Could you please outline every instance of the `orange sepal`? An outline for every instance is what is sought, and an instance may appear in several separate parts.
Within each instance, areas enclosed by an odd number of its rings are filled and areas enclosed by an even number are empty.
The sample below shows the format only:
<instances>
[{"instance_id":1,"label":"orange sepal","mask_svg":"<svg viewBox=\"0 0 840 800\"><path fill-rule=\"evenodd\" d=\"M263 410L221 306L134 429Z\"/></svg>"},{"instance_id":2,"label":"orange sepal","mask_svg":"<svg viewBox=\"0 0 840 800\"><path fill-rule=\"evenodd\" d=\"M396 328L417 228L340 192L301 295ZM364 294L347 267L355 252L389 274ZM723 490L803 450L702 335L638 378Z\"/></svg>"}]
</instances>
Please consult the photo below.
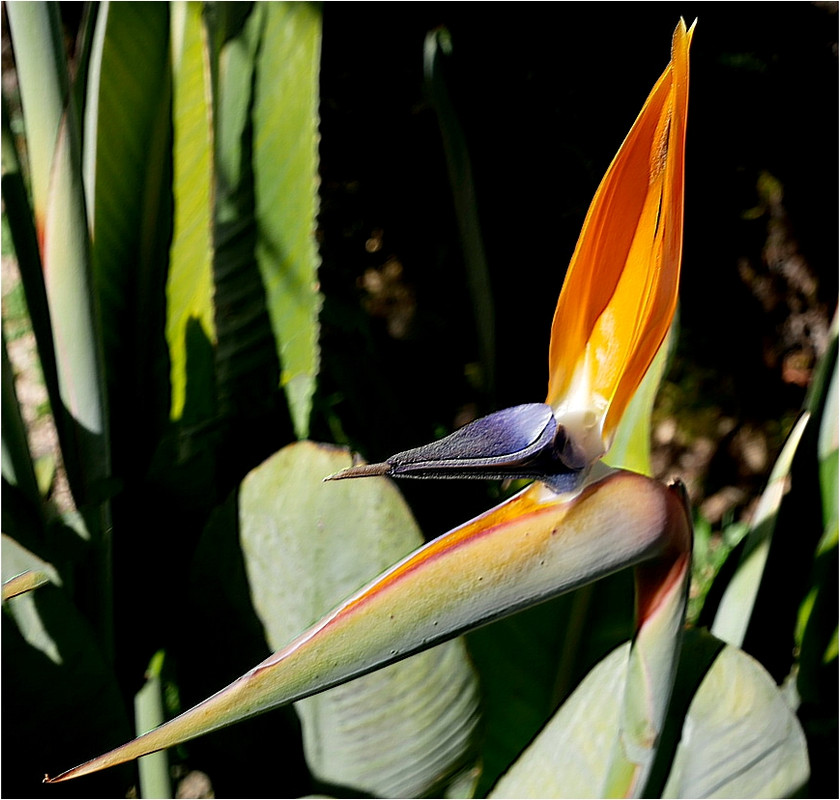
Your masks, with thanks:
<instances>
[{"instance_id":1,"label":"orange sepal","mask_svg":"<svg viewBox=\"0 0 840 800\"><path fill-rule=\"evenodd\" d=\"M549 354L550 377L547 400L562 423L564 413L578 414L588 410L588 426L600 425L601 453L588 449L593 458L607 450L613 432L669 329L677 301L683 227L684 159L689 71L688 54L693 32L681 19L673 36L671 61L654 87L600 185L587 214L555 312Z\"/></svg>"}]
</instances>

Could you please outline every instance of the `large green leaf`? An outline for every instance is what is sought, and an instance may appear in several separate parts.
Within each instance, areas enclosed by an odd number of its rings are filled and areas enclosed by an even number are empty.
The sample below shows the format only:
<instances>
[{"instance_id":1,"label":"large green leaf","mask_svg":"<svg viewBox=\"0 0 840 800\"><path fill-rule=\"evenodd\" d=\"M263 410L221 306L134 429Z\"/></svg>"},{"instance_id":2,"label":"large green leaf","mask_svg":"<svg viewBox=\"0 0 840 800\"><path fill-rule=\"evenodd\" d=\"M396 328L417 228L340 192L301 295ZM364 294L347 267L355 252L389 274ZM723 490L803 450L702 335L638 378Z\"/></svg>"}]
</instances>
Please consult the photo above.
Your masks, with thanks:
<instances>
[{"instance_id":1,"label":"large green leaf","mask_svg":"<svg viewBox=\"0 0 840 800\"><path fill-rule=\"evenodd\" d=\"M324 484L322 478L348 465L348 454L338 449L300 442L281 451L247 476L240 493L241 538L254 604L273 648L282 647L365 582L422 544L422 536L404 500L391 482L381 478L360 483ZM302 724L308 765L317 779L379 796L414 796L427 793L466 761L477 720L477 686L461 640L456 640L296 704Z\"/></svg>"},{"instance_id":2,"label":"large green leaf","mask_svg":"<svg viewBox=\"0 0 840 800\"><path fill-rule=\"evenodd\" d=\"M789 797L805 783L809 774L808 755L804 736L796 717L785 701L783 694L760 664L742 651L729 645L723 649L706 675L690 706L682 728L682 735L663 797Z\"/></svg>"},{"instance_id":3,"label":"large green leaf","mask_svg":"<svg viewBox=\"0 0 840 800\"><path fill-rule=\"evenodd\" d=\"M790 795L808 778L808 764L804 738L796 718L784 700L783 695L760 664L736 648L727 645L715 659L697 688L682 726L681 739L664 793L664 797L777 797ZM629 643L610 654L590 673L530 747L495 787L490 797L603 797L603 779L620 724L620 712L629 655ZM698 658L698 651L687 646L685 659Z\"/></svg>"},{"instance_id":4,"label":"large green leaf","mask_svg":"<svg viewBox=\"0 0 840 800\"><path fill-rule=\"evenodd\" d=\"M103 3L99 9L92 43L85 112L84 169L88 216L92 235L92 256L113 427L128 462L143 464L142 451L154 441L150 423L164 424L169 408L163 405L159 381L154 380L163 360L163 294L170 232L170 142L169 11L165 4Z\"/></svg>"},{"instance_id":5,"label":"large green leaf","mask_svg":"<svg viewBox=\"0 0 840 800\"><path fill-rule=\"evenodd\" d=\"M62 117L65 111L69 85L58 6L49 2L10 3L6 8L15 56L15 63L27 137L27 151L36 224L40 236L42 235L53 165L53 158Z\"/></svg>"},{"instance_id":6,"label":"large green leaf","mask_svg":"<svg viewBox=\"0 0 840 800\"><path fill-rule=\"evenodd\" d=\"M61 580L53 566L32 553L11 537L3 533L2 538L2 567L3 601L51 582L56 585L61 585Z\"/></svg>"},{"instance_id":7,"label":"large green leaf","mask_svg":"<svg viewBox=\"0 0 840 800\"><path fill-rule=\"evenodd\" d=\"M318 209L318 90L321 36L321 9L314 3L281 2L266 4L263 43L257 56L253 114L254 134L253 152L257 219L259 230L257 258L263 279L268 312L278 348L282 382L298 437L307 436L311 403L319 361L318 344L318 316L321 303L317 274L319 261L315 239L316 216Z\"/></svg>"},{"instance_id":8,"label":"large green leaf","mask_svg":"<svg viewBox=\"0 0 840 800\"><path fill-rule=\"evenodd\" d=\"M213 199L212 98L207 49L199 4L176 2L171 5L173 84L173 176L172 189L174 201L173 235L166 291L167 303L166 336L170 351L172 392L170 413L173 419L181 419L189 395L202 408L193 410L197 417L209 416L214 406L213 366L201 344L216 341L213 299L212 245Z\"/></svg>"},{"instance_id":9,"label":"large green leaf","mask_svg":"<svg viewBox=\"0 0 840 800\"><path fill-rule=\"evenodd\" d=\"M34 135L27 143L34 175L41 170L34 162L49 164L49 181L45 197L33 183L34 202L55 357L58 397L51 397L53 415L59 420L63 461L75 501L94 545L90 557L80 570L79 581L86 589L77 595L80 606L94 624L106 654L111 655L113 634L109 503L110 453L101 348L91 270L90 247L82 173L80 127L75 105L67 95L63 49L55 51L61 41L61 23L52 5L43 13L42 4L34 2L31 9L14 11L19 23L13 26L13 48L27 66L18 72L27 133L40 123L53 128L51 136Z\"/></svg>"},{"instance_id":10,"label":"large green leaf","mask_svg":"<svg viewBox=\"0 0 840 800\"><path fill-rule=\"evenodd\" d=\"M490 794L491 798L600 797L603 777L608 767L612 747L618 727L629 649L629 643L614 651L593 669L530 746L496 785Z\"/></svg>"},{"instance_id":11,"label":"large green leaf","mask_svg":"<svg viewBox=\"0 0 840 800\"><path fill-rule=\"evenodd\" d=\"M257 59L261 47L272 47L264 38L264 22L268 7L261 4L240 3L207 7L206 17L211 46L211 66L214 78L214 198L213 261L215 317L218 341L215 354L216 380L220 416L243 419L277 416L274 403L279 392L280 380L276 335L272 332L265 281L256 262L261 226L257 217L255 194L256 166L253 154L255 143L254 112Z\"/></svg>"},{"instance_id":12,"label":"large green leaf","mask_svg":"<svg viewBox=\"0 0 840 800\"><path fill-rule=\"evenodd\" d=\"M31 3L9 9L27 137L27 147L33 179L34 204L56 359L60 399L53 398L53 413L68 416L68 433L63 443L66 468L77 503L86 504L110 471L105 426L106 417L90 269L88 232L81 175L79 122L74 104L68 103L66 67L61 44L61 25L53 4Z\"/></svg>"},{"instance_id":13,"label":"large green leaf","mask_svg":"<svg viewBox=\"0 0 840 800\"><path fill-rule=\"evenodd\" d=\"M743 643L751 618L775 531L780 506L789 488L789 475L794 456L810 419L807 411L794 426L774 467L753 518L743 554L736 573L727 586L715 617L712 632L718 637L732 644L739 645Z\"/></svg>"}]
</instances>

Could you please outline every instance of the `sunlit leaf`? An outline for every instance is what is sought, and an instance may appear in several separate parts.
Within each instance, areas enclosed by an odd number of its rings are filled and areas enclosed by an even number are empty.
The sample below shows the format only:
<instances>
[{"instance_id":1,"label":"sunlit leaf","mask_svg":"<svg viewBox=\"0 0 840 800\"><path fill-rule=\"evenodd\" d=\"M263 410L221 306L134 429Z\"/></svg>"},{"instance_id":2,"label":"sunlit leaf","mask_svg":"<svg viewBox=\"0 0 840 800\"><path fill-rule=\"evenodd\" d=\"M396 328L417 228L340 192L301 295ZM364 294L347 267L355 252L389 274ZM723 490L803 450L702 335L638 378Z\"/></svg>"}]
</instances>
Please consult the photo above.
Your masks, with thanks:
<instances>
[{"instance_id":1,"label":"sunlit leaf","mask_svg":"<svg viewBox=\"0 0 840 800\"><path fill-rule=\"evenodd\" d=\"M164 4L151 6L129 3L101 3L92 44L85 111L84 170L88 217L92 236L92 259L108 384L112 427L133 460L143 459L143 449L153 442L156 422L161 426L169 415L154 376L165 374L163 329L165 313L162 298L171 228L170 179L170 141L169 8Z\"/></svg>"},{"instance_id":2,"label":"sunlit leaf","mask_svg":"<svg viewBox=\"0 0 840 800\"><path fill-rule=\"evenodd\" d=\"M318 340L318 316L321 304L317 275L319 258L314 237L318 207L318 90L321 38L321 17L318 5L310 3L276 3L265 4L265 46L258 52L253 114L256 211L259 228L257 257L265 289L268 312L279 351L282 384L286 392L296 433L303 439L308 433L310 407L319 363Z\"/></svg>"},{"instance_id":3,"label":"sunlit leaf","mask_svg":"<svg viewBox=\"0 0 840 800\"><path fill-rule=\"evenodd\" d=\"M681 739L663 797L787 797L808 778L808 762L804 739L796 718L767 672L754 660L736 648L727 645L712 662L693 697L682 728ZM599 797L616 795L604 792L603 777L609 765L608 757L620 725L619 717L629 655L629 643L614 651L594 668L533 743L495 787L490 797ZM688 658L696 657L698 652L690 648Z\"/></svg>"},{"instance_id":4,"label":"sunlit leaf","mask_svg":"<svg viewBox=\"0 0 840 800\"><path fill-rule=\"evenodd\" d=\"M607 770L618 725L626 673L629 643L614 651L594 668L551 720L534 742L499 781L490 794L491 798L601 797L603 778Z\"/></svg>"},{"instance_id":5,"label":"sunlit leaf","mask_svg":"<svg viewBox=\"0 0 840 800\"><path fill-rule=\"evenodd\" d=\"M174 201L173 236L167 285L167 309L166 336L170 349L172 395L170 412L173 419L181 418L187 401L188 375L190 380L190 396L205 409L213 407L212 362L208 363L202 344L216 342L213 300L212 247L213 197L213 175L211 86L200 4L177 2L170 5L173 73L173 172L172 189Z\"/></svg>"},{"instance_id":6,"label":"sunlit leaf","mask_svg":"<svg viewBox=\"0 0 840 800\"><path fill-rule=\"evenodd\" d=\"M254 604L264 624L270 645L278 650L361 585L423 543L422 535L395 485L384 479L340 485L322 483L323 477L349 464L348 454L334 448L302 443L285 448L250 474L243 483L239 497L241 538ZM296 704L302 724L308 767L319 780L386 797L416 796L427 793L464 762L471 748L477 717L477 686L461 640L456 640Z\"/></svg>"},{"instance_id":7,"label":"sunlit leaf","mask_svg":"<svg viewBox=\"0 0 840 800\"><path fill-rule=\"evenodd\" d=\"M663 796L692 798L703 797L789 797L806 782L809 774L808 757L804 736L796 717L786 703L781 691L759 663L737 648L728 645L720 653L697 691L684 722L682 736Z\"/></svg>"},{"instance_id":8,"label":"sunlit leaf","mask_svg":"<svg viewBox=\"0 0 840 800\"><path fill-rule=\"evenodd\" d=\"M789 435L787 440L770 476L768 483L754 514L750 532L747 536L745 548L736 573L727 586L717 611L712 629L714 635L730 644L741 645L748 628L775 530L779 508L789 488L789 475L793 459L810 417L806 411L800 418Z\"/></svg>"},{"instance_id":9,"label":"sunlit leaf","mask_svg":"<svg viewBox=\"0 0 840 800\"><path fill-rule=\"evenodd\" d=\"M26 549L12 538L3 533L2 538L2 563L3 601L50 583L61 586L61 581L54 567Z\"/></svg>"},{"instance_id":10,"label":"sunlit leaf","mask_svg":"<svg viewBox=\"0 0 840 800\"><path fill-rule=\"evenodd\" d=\"M58 7L52 2L30 2L10 5L6 8L15 56L15 64L24 116L27 139L27 148L36 225L40 239L42 235L50 184L52 180L53 160L61 119L65 112L69 84Z\"/></svg>"}]
</instances>

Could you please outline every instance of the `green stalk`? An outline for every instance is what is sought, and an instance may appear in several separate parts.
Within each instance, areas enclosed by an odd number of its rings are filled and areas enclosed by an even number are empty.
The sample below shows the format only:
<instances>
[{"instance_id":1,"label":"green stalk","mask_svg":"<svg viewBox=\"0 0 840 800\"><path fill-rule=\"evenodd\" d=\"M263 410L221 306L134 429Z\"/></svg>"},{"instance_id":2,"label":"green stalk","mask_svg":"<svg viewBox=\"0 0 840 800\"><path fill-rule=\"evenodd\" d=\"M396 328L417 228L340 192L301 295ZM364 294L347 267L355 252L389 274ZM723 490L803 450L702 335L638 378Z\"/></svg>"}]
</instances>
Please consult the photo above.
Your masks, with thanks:
<instances>
[{"instance_id":1,"label":"green stalk","mask_svg":"<svg viewBox=\"0 0 840 800\"><path fill-rule=\"evenodd\" d=\"M677 488L683 499L684 519L670 519L667 537L670 545L661 556L636 568L636 605L637 627L629 656L619 727L601 797L639 797L644 790L652 769L662 733L674 685L682 642L682 635L690 583L692 542L690 509L683 489L680 484Z\"/></svg>"},{"instance_id":2,"label":"green stalk","mask_svg":"<svg viewBox=\"0 0 840 800\"><path fill-rule=\"evenodd\" d=\"M164 651L159 651L153 656L146 673L146 682L134 698L135 720L135 732L138 736L162 724L165 719L163 696L163 686L161 677L165 656ZM169 798L173 796L169 774L168 756L165 750L139 758L138 762L140 785L140 796L144 798Z\"/></svg>"}]
</instances>

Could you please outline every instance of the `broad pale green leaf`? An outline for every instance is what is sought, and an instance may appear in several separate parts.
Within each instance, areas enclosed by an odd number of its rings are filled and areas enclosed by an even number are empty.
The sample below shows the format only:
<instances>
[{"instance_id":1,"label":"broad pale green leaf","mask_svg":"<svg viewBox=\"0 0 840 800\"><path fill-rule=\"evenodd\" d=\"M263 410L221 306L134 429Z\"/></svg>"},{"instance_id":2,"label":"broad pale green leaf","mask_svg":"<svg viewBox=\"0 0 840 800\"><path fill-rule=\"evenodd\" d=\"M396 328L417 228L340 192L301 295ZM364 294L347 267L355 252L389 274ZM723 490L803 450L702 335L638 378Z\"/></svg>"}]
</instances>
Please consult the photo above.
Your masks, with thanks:
<instances>
[{"instance_id":1,"label":"broad pale green leaf","mask_svg":"<svg viewBox=\"0 0 840 800\"><path fill-rule=\"evenodd\" d=\"M321 303L317 274L319 259L314 235L318 205L318 90L321 36L320 8L314 3L279 2L266 4L264 38L258 55L253 114L254 134L253 154L257 217L259 228L257 257L265 289L268 311L277 344L281 370L281 381L287 396L295 429L300 438L307 436L311 403L319 361L318 342L318 316Z\"/></svg>"},{"instance_id":2,"label":"broad pale green leaf","mask_svg":"<svg viewBox=\"0 0 840 800\"><path fill-rule=\"evenodd\" d=\"M170 415L174 420L182 417L187 399L187 385L189 376L191 396L213 395L212 364L197 363L201 353L201 341L216 343L216 333L214 317L212 257L213 205L212 101L211 82L200 3L176 2L170 5L173 76L173 177L172 188L174 200L173 236L166 292L167 304L166 336L170 351L172 395Z\"/></svg>"},{"instance_id":3,"label":"broad pale green leaf","mask_svg":"<svg viewBox=\"0 0 840 800\"><path fill-rule=\"evenodd\" d=\"M714 797L789 797L801 787L809 777L808 755L804 735L794 714L786 703L782 693L761 665L738 648L727 646L721 652L704 679L691 704L682 729L682 736L663 796L687 798Z\"/></svg>"},{"instance_id":4,"label":"broad pale green leaf","mask_svg":"<svg viewBox=\"0 0 840 800\"><path fill-rule=\"evenodd\" d=\"M808 778L808 763L804 737L794 714L785 703L782 693L759 663L734 647L726 646L713 662L695 693L682 726L681 739L663 797L787 797ZM494 788L491 798L599 797L620 796L603 790L603 777L609 766L609 755L621 723L620 714L630 648L628 643L612 653L593 669L533 743Z\"/></svg>"},{"instance_id":5,"label":"broad pale green leaf","mask_svg":"<svg viewBox=\"0 0 840 800\"><path fill-rule=\"evenodd\" d=\"M239 497L241 538L254 605L264 624L270 645L278 650L371 578L422 544L422 536L404 500L392 482L379 478L358 483L324 484L322 478L350 464L346 452L306 442L288 446L255 470L244 480ZM307 761L315 777L327 783L345 785L376 796L397 797L424 795L463 764L470 752L477 718L477 685L460 638L296 704L302 724Z\"/></svg>"},{"instance_id":6,"label":"broad pale green leaf","mask_svg":"<svg viewBox=\"0 0 840 800\"><path fill-rule=\"evenodd\" d=\"M594 668L558 711L537 738L501 779L490 794L490 798L600 798L604 777L609 767L611 754L618 728L630 645L626 644L615 650Z\"/></svg>"},{"instance_id":7,"label":"broad pale green leaf","mask_svg":"<svg viewBox=\"0 0 840 800\"><path fill-rule=\"evenodd\" d=\"M743 642L751 617L775 530L779 508L788 490L788 479L794 455L811 416L806 411L796 423L787 440L773 469L766 488L756 509L743 553L737 571L727 586L717 611L711 632L723 641L740 646Z\"/></svg>"}]
</instances>

